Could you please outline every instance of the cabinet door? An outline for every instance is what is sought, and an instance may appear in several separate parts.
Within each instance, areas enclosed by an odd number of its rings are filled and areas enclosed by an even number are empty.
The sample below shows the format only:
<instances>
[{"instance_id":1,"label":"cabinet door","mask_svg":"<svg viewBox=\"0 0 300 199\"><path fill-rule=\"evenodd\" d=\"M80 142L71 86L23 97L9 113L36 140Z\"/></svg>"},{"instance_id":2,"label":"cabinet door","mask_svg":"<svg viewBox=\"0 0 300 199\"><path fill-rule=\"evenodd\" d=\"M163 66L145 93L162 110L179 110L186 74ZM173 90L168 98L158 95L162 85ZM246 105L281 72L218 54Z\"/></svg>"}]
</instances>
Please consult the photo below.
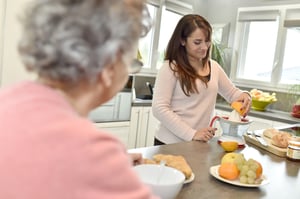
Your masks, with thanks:
<instances>
[{"instance_id":1,"label":"cabinet door","mask_svg":"<svg viewBox=\"0 0 300 199\"><path fill-rule=\"evenodd\" d=\"M139 137L139 133L141 130L141 121L142 115L141 117L143 107L132 107L131 111L130 126L129 143L129 148L137 148L139 144L138 143Z\"/></svg>"},{"instance_id":2,"label":"cabinet door","mask_svg":"<svg viewBox=\"0 0 300 199\"><path fill-rule=\"evenodd\" d=\"M110 133L118 138L126 147L127 148L129 148L129 134L130 126L129 122L109 122L105 123L94 123L96 127L100 129Z\"/></svg>"},{"instance_id":3,"label":"cabinet door","mask_svg":"<svg viewBox=\"0 0 300 199\"><path fill-rule=\"evenodd\" d=\"M154 142L154 139L155 129L158 123L158 121L152 114L152 109L151 105L146 107L132 107L130 126L130 133L129 146L133 148L145 147L149 146L153 146Z\"/></svg>"},{"instance_id":4,"label":"cabinet door","mask_svg":"<svg viewBox=\"0 0 300 199\"><path fill-rule=\"evenodd\" d=\"M146 137L145 146L153 146L154 144L154 138L156 129L159 122L153 115L152 112L152 107L145 107L143 115L144 114L146 115L148 119L146 128L147 130Z\"/></svg>"}]
</instances>

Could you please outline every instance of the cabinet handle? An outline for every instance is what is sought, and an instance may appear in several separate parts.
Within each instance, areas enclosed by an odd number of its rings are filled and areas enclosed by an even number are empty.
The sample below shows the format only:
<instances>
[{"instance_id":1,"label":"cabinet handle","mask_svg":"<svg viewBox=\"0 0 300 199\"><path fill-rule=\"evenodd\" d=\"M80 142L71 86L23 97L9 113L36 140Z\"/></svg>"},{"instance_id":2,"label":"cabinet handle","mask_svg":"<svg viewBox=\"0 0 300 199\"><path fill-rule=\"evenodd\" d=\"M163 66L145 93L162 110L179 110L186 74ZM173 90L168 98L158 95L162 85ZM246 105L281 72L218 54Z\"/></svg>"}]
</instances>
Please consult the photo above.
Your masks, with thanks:
<instances>
[{"instance_id":1,"label":"cabinet handle","mask_svg":"<svg viewBox=\"0 0 300 199\"><path fill-rule=\"evenodd\" d=\"M117 121L120 117L120 113L121 103L122 98L120 94L118 96L117 94L116 104L115 102L114 111L114 117Z\"/></svg>"},{"instance_id":2,"label":"cabinet handle","mask_svg":"<svg viewBox=\"0 0 300 199\"><path fill-rule=\"evenodd\" d=\"M148 138L147 140L148 136L149 122L150 114L150 110L148 110L145 112L147 116L146 119L147 117L146 123L147 121L146 126L146 133L144 141L144 146L147 146L147 142Z\"/></svg>"},{"instance_id":3,"label":"cabinet handle","mask_svg":"<svg viewBox=\"0 0 300 199\"><path fill-rule=\"evenodd\" d=\"M140 122L140 110L139 110L135 112L137 116L138 120L137 119L137 124L135 132L136 132L135 139L135 147L138 147L139 140L139 136Z\"/></svg>"}]
</instances>

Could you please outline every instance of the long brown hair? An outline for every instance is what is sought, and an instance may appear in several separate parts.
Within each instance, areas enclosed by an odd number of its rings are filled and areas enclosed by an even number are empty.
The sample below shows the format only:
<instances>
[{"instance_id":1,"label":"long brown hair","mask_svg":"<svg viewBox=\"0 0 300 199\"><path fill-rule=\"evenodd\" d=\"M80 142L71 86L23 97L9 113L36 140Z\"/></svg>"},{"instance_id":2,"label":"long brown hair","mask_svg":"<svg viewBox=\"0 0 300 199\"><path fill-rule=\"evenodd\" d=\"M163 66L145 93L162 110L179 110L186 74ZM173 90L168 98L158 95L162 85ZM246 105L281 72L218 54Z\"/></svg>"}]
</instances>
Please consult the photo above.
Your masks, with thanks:
<instances>
[{"instance_id":1,"label":"long brown hair","mask_svg":"<svg viewBox=\"0 0 300 199\"><path fill-rule=\"evenodd\" d=\"M169 61L169 65L170 67L178 78L182 89L186 96L190 96L191 93L197 93L199 92L196 86L196 79L200 78L199 79L207 85L206 78L199 75L189 62L185 46L181 45L181 41L187 41L187 38L198 28L202 29L205 32L207 41L211 41L212 29L210 23L206 19L199 15L194 14L190 14L182 17L179 21L169 41L166 52L165 59ZM208 52L205 57L202 61L203 66L209 61L210 55L210 45L208 48Z\"/></svg>"}]
</instances>

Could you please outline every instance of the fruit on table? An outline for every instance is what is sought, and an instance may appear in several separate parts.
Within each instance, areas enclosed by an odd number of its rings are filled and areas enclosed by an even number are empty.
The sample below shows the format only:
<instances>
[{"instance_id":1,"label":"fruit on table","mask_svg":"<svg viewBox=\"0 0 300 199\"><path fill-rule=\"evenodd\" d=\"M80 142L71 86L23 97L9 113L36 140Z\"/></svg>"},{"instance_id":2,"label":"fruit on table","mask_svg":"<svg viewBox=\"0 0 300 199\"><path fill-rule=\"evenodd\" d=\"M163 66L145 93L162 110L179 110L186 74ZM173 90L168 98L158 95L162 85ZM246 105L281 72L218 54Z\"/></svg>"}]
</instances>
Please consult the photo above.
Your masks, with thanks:
<instances>
[{"instance_id":1,"label":"fruit on table","mask_svg":"<svg viewBox=\"0 0 300 199\"><path fill-rule=\"evenodd\" d=\"M223 141L220 143L221 147L225 150L224 151L228 152L232 152L236 150L238 147L238 142L234 141Z\"/></svg>"},{"instance_id":2,"label":"fruit on table","mask_svg":"<svg viewBox=\"0 0 300 199\"><path fill-rule=\"evenodd\" d=\"M221 163L220 167L224 164L230 163L231 164L235 164L239 174L238 177L240 182L246 184L260 184L262 180L261 176L263 172L263 168L260 162L251 158L247 160L245 159L244 155L240 153L236 153L232 152L233 153L228 153L223 156L221 160ZM228 177L229 173L231 173L230 177L234 178L232 173L236 173L235 168L234 168L230 166L226 166L226 170L223 168L222 172L226 172L226 175L225 173L221 174L225 176L224 178L229 179ZM231 172L227 171L229 169L231 169ZM222 177L220 173L220 170L218 174Z\"/></svg>"},{"instance_id":3,"label":"fruit on table","mask_svg":"<svg viewBox=\"0 0 300 199\"><path fill-rule=\"evenodd\" d=\"M238 178L239 176L239 171L235 163L226 162L221 164L218 170L219 175L224 178L230 180L234 180Z\"/></svg>"},{"instance_id":4,"label":"fruit on table","mask_svg":"<svg viewBox=\"0 0 300 199\"><path fill-rule=\"evenodd\" d=\"M276 94L276 93L269 94L271 93L267 92L264 92L260 90L256 89L252 89L250 92L252 99L254 99L260 101L273 102L277 101Z\"/></svg>"},{"instance_id":5,"label":"fruit on table","mask_svg":"<svg viewBox=\"0 0 300 199\"><path fill-rule=\"evenodd\" d=\"M241 183L252 184L259 184L261 181L261 177L263 169L262 170L262 165L257 161L251 158L245 162L242 166L240 170L240 174L239 179Z\"/></svg>"},{"instance_id":6,"label":"fruit on table","mask_svg":"<svg viewBox=\"0 0 300 199\"><path fill-rule=\"evenodd\" d=\"M238 164L236 163L243 161L241 160L245 159L242 153L241 153L229 152L231 153L227 153L222 157L221 161L221 165L223 163L229 162L230 163L234 163Z\"/></svg>"},{"instance_id":7,"label":"fruit on table","mask_svg":"<svg viewBox=\"0 0 300 199\"><path fill-rule=\"evenodd\" d=\"M294 106L293 104L292 111L294 114L299 114L300 116L300 104L297 104L295 104ZM298 102L299 101L299 103L300 103L300 100L299 99L297 102L298 103Z\"/></svg>"},{"instance_id":8,"label":"fruit on table","mask_svg":"<svg viewBox=\"0 0 300 199\"><path fill-rule=\"evenodd\" d=\"M234 101L233 103L232 101L231 108L232 108L238 112L241 116L245 115L246 111L246 109L241 109L243 104L241 103L243 102Z\"/></svg>"},{"instance_id":9,"label":"fruit on table","mask_svg":"<svg viewBox=\"0 0 300 199\"><path fill-rule=\"evenodd\" d=\"M260 178L262 176L263 170L261 163L255 160L254 161L258 164L258 168L256 170L256 178Z\"/></svg>"}]
</instances>

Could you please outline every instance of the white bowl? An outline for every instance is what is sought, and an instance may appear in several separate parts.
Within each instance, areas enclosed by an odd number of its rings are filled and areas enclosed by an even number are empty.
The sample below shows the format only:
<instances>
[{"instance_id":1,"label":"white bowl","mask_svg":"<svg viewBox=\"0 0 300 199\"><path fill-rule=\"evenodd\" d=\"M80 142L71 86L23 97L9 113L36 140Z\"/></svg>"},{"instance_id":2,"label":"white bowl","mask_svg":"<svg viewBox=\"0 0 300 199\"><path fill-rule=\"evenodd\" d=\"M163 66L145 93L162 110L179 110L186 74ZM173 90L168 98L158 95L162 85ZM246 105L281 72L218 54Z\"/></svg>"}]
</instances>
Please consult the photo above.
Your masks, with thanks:
<instances>
[{"instance_id":1,"label":"white bowl","mask_svg":"<svg viewBox=\"0 0 300 199\"><path fill-rule=\"evenodd\" d=\"M152 189L153 193L159 196L163 199L174 199L182 188L185 178L184 174L180 171L176 169L171 167L152 164L143 164L134 167L135 170L142 181L144 183L150 187Z\"/></svg>"}]
</instances>

